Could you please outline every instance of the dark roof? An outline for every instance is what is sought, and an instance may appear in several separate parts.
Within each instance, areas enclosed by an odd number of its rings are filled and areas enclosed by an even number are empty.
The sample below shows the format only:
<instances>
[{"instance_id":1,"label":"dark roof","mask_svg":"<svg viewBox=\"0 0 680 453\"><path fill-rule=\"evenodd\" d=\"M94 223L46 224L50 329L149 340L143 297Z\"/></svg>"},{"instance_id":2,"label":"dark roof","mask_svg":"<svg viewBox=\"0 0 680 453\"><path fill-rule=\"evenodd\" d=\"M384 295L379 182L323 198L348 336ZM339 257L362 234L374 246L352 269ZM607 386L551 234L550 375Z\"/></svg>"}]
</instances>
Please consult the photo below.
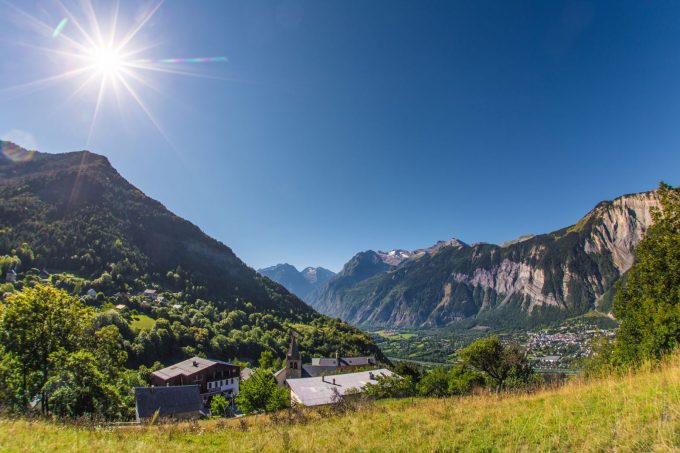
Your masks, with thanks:
<instances>
[{"instance_id":1,"label":"dark roof","mask_svg":"<svg viewBox=\"0 0 680 453\"><path fill-rule=\"evenodd\" d=\"M300 360L301 358L298 348L297 342L295 336L293 335L291 339L291 341L287 354L287 358L289 359L296 360Z\"/></svg>"},{"instance_id":2,"label":"dark roof","mask_svg":"<svg viewBox=\"0 0 680 453\"><path fill-rule=\"evenodd\" d=\"M189 376L206 369L216 364L220 364L235 367L239 367L232 363L211 359L207 359L195 356L195 357L186 360L154 372L152 374L160 379L167 380L182 375Z\"/></svg>"},{"instance_id":3,"label":"dark roof","mask_svg":"<svg viewBox=\"0 0 680 453\"><path fill-rule=\"evenodd\" d=\"M194 414L198 416L203 409L202 400L199 391L199 385L188 385L186 386L148 387L139 387L135 388L136 411L138 419L152 417L158 409L160 417L169 417Z\"/></svg>"},{"instance_id":4,"label":"dark roof","mask_svg":"<svg viewBox=\"0 0 680 453\"><path fill-rule=\"evenodd\" d=\"M337 366L339 361L340 366L364 366L377 364L374 356L364 356L362 357L351 357L329 358L312 358L312 365L331 366Z\"/></svg>"},{"instance_id":5,"label":"dark roof","mask_svg":"<svg viewBox=\"0 0 680 453\"><path fill-rule=\"evenodd\" d=\"M334 373L337 369L336 365L317 365L304 364L302 367L302 377L316 377L320 376Z\"/></svg>"}]
</instances>

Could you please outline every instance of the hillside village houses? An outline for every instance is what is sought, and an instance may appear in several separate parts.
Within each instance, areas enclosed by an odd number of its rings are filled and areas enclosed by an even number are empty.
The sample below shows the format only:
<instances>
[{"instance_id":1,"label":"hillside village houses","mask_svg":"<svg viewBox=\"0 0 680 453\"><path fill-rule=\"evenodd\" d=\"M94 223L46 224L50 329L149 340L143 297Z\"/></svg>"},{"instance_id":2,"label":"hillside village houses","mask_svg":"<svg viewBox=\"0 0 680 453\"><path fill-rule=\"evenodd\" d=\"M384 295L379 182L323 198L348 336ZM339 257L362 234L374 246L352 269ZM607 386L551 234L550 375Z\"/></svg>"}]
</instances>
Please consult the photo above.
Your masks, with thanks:
<instances>
[{"instance_id":1,"label":"hillside village houses","mask_svg":"<svg viewBox=\"0 0 680 453\"><path fill-rule=\"evenodd\" d=\"M248 379L254 371L248 368L242 369L233 363L198 357L194 357L151 373L151 387L135 388L136 411L138 421L153 416L157 410L160 416L181 419L205 416L211 400L215 395L222 395L231 401L234 411L234 398L238 395L240 383ZM359 357L314 358L311 364L303 364L296 339L293 335L286 356L286 366L274 374L277 383L290 389L291 403L312 406L337 403L342 398L360 394L367 384L376 382L379 375L389 376L394 374L386 369L376 369L366 370L366 368L377 368L377 362L373 356Z\"/></svg>"},{"instance_id":2,"label":"hillside village houses","mask_svg":"<svg viewBox=\"0 0 680 453\"><path fill-rule=\"evenodd\" d=\"M316 377L328 374L337 374L344 371L354 371L359 368L370 367L374 367L377 363L373 356L359 357L349 357L345 358L337 356L334 358L313 358L311 364L302 364L302 360L296 338L293 336L288 350L286 356L286 366L274 374L279 385L284 385L288 379L294 379Z\"/></svg>"},{"instance_id":3,"label":"hillside village houses","mask_svg":"<svg viewBox=\"0 0 680 453\"><path fill-rule=\"evenodd\" d=\"M136 411L138 420L152 416L157 410L162 417L181 418L195 418L203 415L213 396L222 395L232 402L239 392L240 372L240 367L229 362L194 357L154 372L151 376L151 387L135 388Z\"/></svg>"},{"instance_id":4,"label":"hillside village houses","mask_svg":"<svg viewBox=\"0 0 680 453\"><path fill-rule=\"evenodd\" d=\"M358 396L369 383L376 383L379 375L387 376L394 375L391 371L384 369L365 370L365 368L377 368L377 362L373 356L355 357L317 358L313 358L311 364L302 364L302 359L295 336L293 336L286 356L286 366L274 374L278 384L288 386L290 390L291 404L300 404L306 406L313 406L337 403L341 398Z\"/></svg>"}]
</instances>

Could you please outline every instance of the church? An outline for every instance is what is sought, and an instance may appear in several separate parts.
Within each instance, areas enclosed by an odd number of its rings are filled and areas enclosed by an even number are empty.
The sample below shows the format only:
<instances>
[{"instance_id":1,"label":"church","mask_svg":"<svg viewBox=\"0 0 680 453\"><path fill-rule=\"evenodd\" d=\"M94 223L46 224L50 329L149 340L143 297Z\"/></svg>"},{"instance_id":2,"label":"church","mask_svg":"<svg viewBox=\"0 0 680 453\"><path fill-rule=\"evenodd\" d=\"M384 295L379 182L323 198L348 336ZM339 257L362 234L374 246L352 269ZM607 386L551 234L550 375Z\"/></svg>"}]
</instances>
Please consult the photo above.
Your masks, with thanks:
<instances>
[{"instance_id":1,"label":"church","mask_svg":"<svg viewBox=\"0 0 680 453\"><path fill-rule=\"evenodd\" d=\"M291 404L300 404L306 406L313 406L337 403L339 398L355 397L361 393L367 384L376 384L379 376L392 376L392 372L386 369L376 369L378 364L373 356L353 357L319 358L313 358L311 364L303 364L297 341L293 335L286 356L286 366L274 374L279 385L290 387Z\"/></svg>"},{"instance_id":2,"label":"church","mask_svg":"<svg viewBox=\"0 0 680 453\"><path fill-rule=\"evenodd\" d=\"M285 385L286 381L290 379L295 379L317 377L345 372L351 372L361 368L367 368L376 367L378 364L374 356L352 357L340 357L338 353L335 358L313 358L311 364L303 364L296 337L293 334L286 356L286 366L274 374L279 386Z\"/></svg>"}]
</instances>

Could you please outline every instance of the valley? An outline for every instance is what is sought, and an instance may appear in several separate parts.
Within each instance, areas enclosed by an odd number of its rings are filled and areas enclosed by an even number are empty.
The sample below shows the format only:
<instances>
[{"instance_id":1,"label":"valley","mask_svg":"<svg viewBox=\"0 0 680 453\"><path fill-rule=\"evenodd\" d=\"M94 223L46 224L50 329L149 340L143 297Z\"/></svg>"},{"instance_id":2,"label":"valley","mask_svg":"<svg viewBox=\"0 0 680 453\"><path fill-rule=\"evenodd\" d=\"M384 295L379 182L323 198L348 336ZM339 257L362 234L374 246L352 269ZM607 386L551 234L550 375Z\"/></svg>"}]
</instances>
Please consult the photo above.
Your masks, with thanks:
<instances>
[{"instance_id":1,"label":"valley","mask_svg":"<svg viewBox=\"0 0 680 453\"><path fill-rule=\"evenodd\" d=\"M458 359L457 352L479 338L495 335L507 342L516 342L523 347L537 370L543 372L554 370L579 370L583 365L583 361L592 354L592 343L603 338L614 339L617 323L606 315L598 312L590 312L585 315L533 329L494 329L484 326L477 326L472 328L450 327L426 329L383 330L368 332L387 357L396 362L403 361L410 361L429 368L437 366L452 366Z\"/></svg>"}]
</instances>

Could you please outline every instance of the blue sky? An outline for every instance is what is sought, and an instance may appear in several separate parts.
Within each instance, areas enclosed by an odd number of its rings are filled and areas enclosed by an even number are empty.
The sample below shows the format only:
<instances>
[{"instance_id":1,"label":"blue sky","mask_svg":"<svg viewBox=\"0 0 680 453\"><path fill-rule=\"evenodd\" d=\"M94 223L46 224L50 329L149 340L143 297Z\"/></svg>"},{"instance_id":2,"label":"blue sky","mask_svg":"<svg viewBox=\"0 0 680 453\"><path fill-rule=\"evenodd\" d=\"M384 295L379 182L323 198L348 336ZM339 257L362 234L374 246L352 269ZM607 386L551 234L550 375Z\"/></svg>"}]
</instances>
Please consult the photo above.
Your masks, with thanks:
<instances>
[{"instance_id":1,"label":"blue sky","mask_svg":"<svg viewBox=\"0 0 680 453\"><path fill-rule=\"evenodd\" d=\"M64 40L36 27L9 3L0 3L0 136L49 153L86 149L106 155L126 179L229 246L253 268L286 261L299 267L318 264L337 271L355 252L366 249L417 248L454 236L468 242L501 242L524 234L546 232L574 223L599 201L655 187L661 179L677 185L680 155L680 2L439 1L213 1L192 2L167 0L134 39L136 44L156 46L138 55L142 58L225 56L229 62L172 66L183 71L197 71L206 77L144 73L148 85L129 80L164 132L164 137L130 96L121 95L120 106L107 88L91 134L92 113L98 90L92 83L72 96L83 80L66 80L35 91L11 88L64 70L64 57L39 48L59 49ZM12 4L54 28L65 14L50 0L29 0ZM122 2L119 25L122 31L153 4ZM112 20L109 2L93 3L103 28ZM62 35L80 39L72 21L64 27ZM83 10L79 3L65 3L77 17Z\"/></svg>"}]
</instances>

